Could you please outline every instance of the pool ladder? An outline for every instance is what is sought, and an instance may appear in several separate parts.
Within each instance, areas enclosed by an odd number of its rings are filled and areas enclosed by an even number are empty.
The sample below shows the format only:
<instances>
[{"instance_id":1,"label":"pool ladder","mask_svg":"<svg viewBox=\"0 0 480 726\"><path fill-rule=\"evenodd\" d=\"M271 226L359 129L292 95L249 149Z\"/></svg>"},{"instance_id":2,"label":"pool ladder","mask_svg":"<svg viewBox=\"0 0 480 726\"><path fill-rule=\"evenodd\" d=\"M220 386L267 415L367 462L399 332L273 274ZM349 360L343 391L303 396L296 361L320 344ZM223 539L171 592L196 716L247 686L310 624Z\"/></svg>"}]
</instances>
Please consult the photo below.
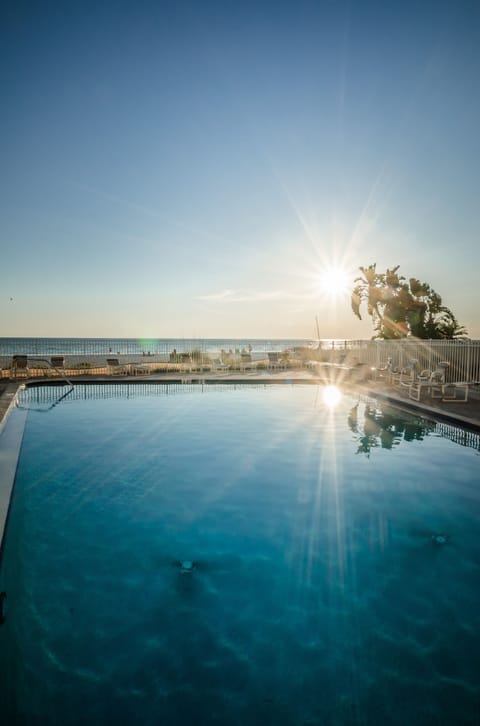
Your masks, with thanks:
<instances>
[{"instance_id":1,"label":"pool ladder","mask_svg":"<svg viewBox=\"0 0 480 726\"><path fill-rule=\"evenodd\" d=\"M65 398L74 390L74 386L70 379L57 367L51 363L51 361L46 358L31 357L29 356L28 358L33 361L39 362L46 363L49 368L56 371L59 376L69 387L67 391L63 394L47 409L33 409L36 410L43 410L41 411L49 410L55 406L61 401ZM24 407L16 403L17 407L20 408L24 408Z\"/></svg>"},{"instance_id":2,"label":"pool ladder","mask_svg":"<svg viewBox=\"0 0 480 726\"><path fill-rule=\"evenodd\" d=\"M72 391L74 388L73 384L71 381L60 369L53 364L46 358L40 358L34 357L32 358L28 357L33 361L46 363L51 370L55 370L60 377L70 386Z\"/></svg>"}]
</instances>

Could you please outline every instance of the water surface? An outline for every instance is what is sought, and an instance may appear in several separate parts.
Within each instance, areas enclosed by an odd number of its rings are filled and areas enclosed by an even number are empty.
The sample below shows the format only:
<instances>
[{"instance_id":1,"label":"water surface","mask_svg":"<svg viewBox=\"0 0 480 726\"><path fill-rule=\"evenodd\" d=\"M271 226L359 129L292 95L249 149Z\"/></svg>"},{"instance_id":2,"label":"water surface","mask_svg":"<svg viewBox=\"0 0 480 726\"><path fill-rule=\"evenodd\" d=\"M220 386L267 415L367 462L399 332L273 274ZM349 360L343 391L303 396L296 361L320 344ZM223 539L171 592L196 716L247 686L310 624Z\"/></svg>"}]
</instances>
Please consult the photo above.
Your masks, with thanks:
<instances>
[{"instance_id":1,"label":"water surface","mask_svg":"<svg viewBox=\"0 0 480 726\"><path fill-rule=\"evenodd\" d=\"M323 389L315 386L153 386L149 389L129 385L109 399L107 387L76 387L75 396L48 410L44 404L29 412L18 469L1 574L1 589L8 591L8 618L0 630L0 691L8 723L17 724L259 724L478 724L480 656L478 448L454 444L454 429L347 396L332 410L323 401ZM195 562L194 573L183 575L176 563L185 559ZM434 545L434 534L445 534L446 545Z\"/></svg>"}]
</instances>

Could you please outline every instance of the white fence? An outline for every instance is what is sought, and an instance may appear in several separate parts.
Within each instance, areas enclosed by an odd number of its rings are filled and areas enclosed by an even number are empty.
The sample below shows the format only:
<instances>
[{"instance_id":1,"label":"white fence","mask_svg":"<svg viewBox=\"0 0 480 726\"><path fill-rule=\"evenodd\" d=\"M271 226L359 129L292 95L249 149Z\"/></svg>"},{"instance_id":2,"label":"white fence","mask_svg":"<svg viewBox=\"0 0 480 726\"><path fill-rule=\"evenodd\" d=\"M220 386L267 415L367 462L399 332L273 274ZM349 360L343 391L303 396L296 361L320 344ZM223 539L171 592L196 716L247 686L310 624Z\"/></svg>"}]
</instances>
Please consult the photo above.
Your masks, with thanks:
<instances>
[{"instance_id":1,"label":"white fence","mask_svg":"<svg viewBox=\"0 0 480 726\"><path fill-rule=\"evenodd\" d=\"M267 357L267 351L273 350L280 352L289 350L291 354L290 359L299 359L305 361L315 359L323 361L348 364L363 363L376 368L386 364L390 357L393 366L404 367L413 359L417 361L416 368L418 372L425 369L434 370L439 362L448 361L449 365L446 374L446 380L451 382L465 381L471 383L480 383L480 340L421 340L408 338L404 340L323 340L311 342L286 340L266 341L254 341L251 354L253 362ZM97 351L77 354L68 353L68 346L65 342L62 352L65 356L65 367L69 369L88 364L88 369L79 372L98 372L106 367L106 353L99 355ZM171 340L162 352L151 353L147 356L143 353L124 353L116 354L121 363L144 362L155 368L155 364L168 361L170 355L166 348L172 344ZM183 341L182 349L199 352L206 355L213 344L227 345L234 350L239 351L244 343L235 340L219 341L197 339L191 343L193 347L188 348L187 341ZM7 376L12 360L11 355L2 354L0 344L0 375ZM17 351L32 355L29 348L25 346ZM42 347L42 358L50 355Z\"/></svg>"},{"instance_id":2,"label":"white fence","mask_svg":"<svg viewBox=\"0 0 480 726\"><path fill-rule=\"evenodd\" d=\"M359 362L374 367L385 365L390 357L393 366L404 367L412 360L417 361L416 366L417 372L426 369L434 370L440 361L448 361L449 365L447 375L447 381L465 381L473 383L480 383L480 340L430 340L407 339L403 340L370 340L320 341L319 353L323 360L348 363Z\"/></svg>"}]
</instances>

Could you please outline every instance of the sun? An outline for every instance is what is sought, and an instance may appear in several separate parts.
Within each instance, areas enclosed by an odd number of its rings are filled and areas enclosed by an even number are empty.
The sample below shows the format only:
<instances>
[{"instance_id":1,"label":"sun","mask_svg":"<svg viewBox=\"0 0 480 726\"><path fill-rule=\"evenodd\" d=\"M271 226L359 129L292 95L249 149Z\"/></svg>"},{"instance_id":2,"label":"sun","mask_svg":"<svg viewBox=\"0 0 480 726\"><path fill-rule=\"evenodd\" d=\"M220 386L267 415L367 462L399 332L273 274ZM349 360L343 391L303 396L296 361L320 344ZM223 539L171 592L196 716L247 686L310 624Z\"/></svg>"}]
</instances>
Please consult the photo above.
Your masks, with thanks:
<instances>
[{"instance_id":1,"label":"sun","mask_svg":"<svg viewBox=\"0 0 480 726\"><path fill-rule=\"evenodd\" d=\"M328 267L321 272L319 278L319 286L320 292L331 297L337 297L345 295L348 291L350 283L349 276L345 269L338 267Z\"/></svg>"}]
</instances>

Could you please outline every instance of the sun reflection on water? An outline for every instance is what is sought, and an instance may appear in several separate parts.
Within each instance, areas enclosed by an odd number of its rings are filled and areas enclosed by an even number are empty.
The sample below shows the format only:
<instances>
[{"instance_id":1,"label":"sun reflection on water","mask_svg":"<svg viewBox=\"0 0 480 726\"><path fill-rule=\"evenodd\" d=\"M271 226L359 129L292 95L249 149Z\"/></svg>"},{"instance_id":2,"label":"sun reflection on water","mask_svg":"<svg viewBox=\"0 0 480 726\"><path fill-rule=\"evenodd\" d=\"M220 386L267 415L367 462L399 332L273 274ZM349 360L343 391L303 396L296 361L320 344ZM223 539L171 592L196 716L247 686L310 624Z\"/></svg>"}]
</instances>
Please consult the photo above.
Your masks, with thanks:
<instances>
[{"instance_id":1,"label":"sun reflection on water","mask_svg":"<svg viewBox=\"0 0 480 726\"><path fill-rule=\"evenodd\" d=\"M323 402L331 409L335 408L340 401L342 396L340 389L334 385L327 385L323 391Z\"/></svg>"}]
</instances>

